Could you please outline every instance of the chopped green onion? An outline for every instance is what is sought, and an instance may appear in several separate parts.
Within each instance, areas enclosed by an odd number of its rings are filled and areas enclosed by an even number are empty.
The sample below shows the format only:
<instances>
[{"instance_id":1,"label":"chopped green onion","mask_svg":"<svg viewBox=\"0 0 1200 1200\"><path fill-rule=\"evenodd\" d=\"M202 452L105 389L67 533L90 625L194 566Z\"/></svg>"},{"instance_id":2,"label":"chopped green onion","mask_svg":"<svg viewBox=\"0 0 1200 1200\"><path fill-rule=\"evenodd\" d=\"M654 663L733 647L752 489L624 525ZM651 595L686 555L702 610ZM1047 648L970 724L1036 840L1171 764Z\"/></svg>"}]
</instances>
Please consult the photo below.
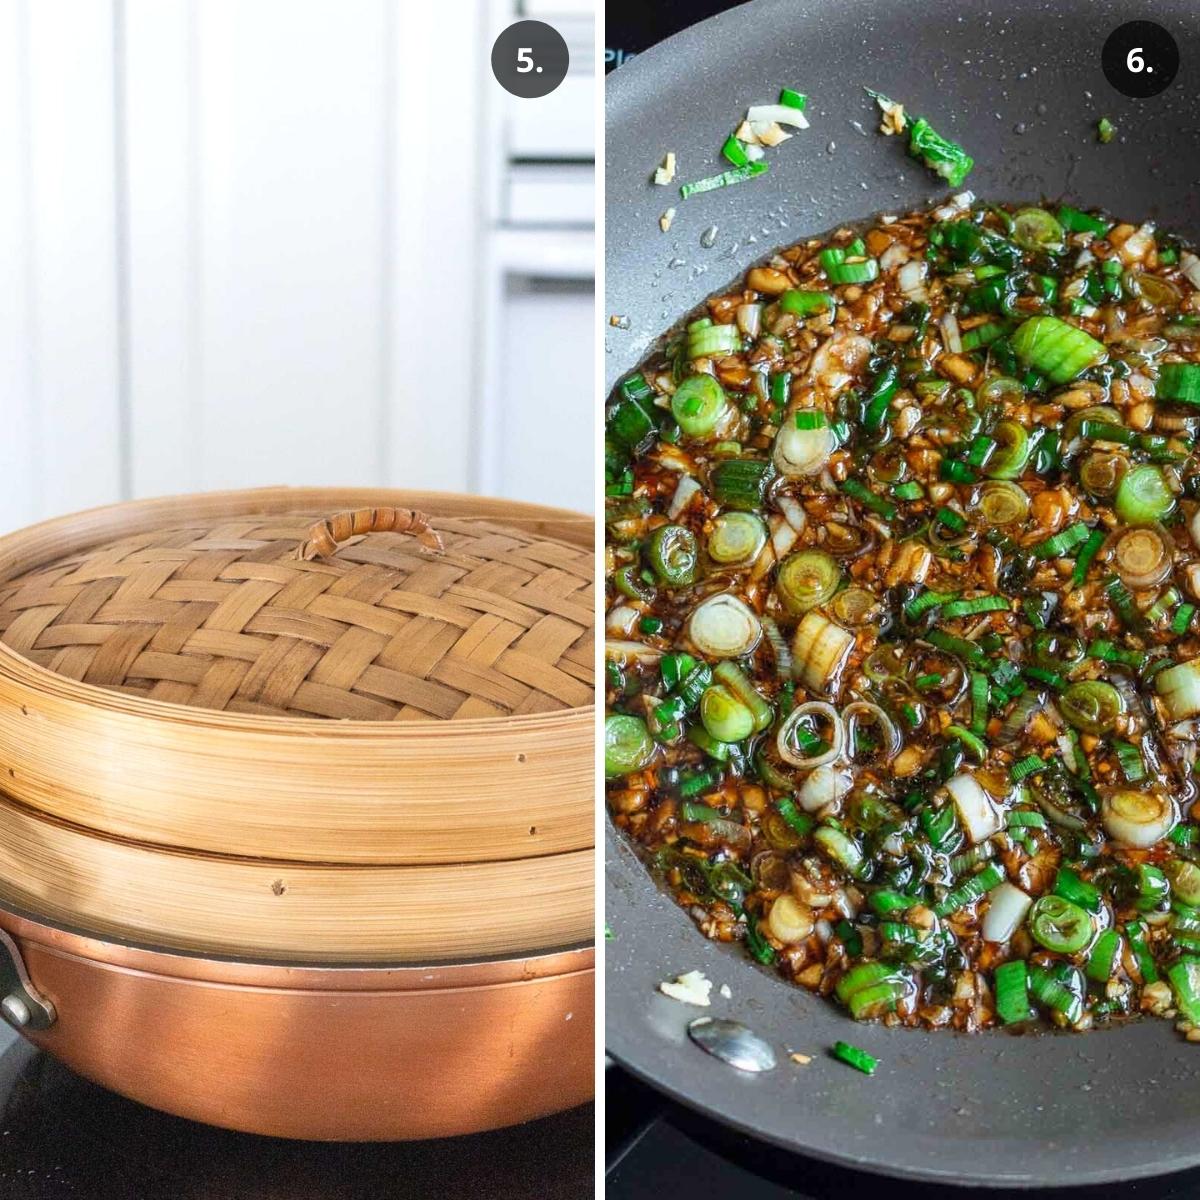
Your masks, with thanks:
<instances>
[{"instance_id":1,"label":"chopped green onion","mask_svg":"<svg viewBox=\"0 0 1200 1200\"><path fill-rule=\"evenodd\" d=\"M1094 913L1099 912L1101 905L1101 890L1094 884L1085 880L1075 871L1068 867L1061 867L1057 872L1054 890L1055 894Z\"/></svg>"},{"instance_id":2,"label":"chopped green onion","mask_svg":"<svg viewBox=\"0 0 1200 1200\"><path fill-rule=\"evenodd\" d=\"M1120 649L1107 639L1099 639L1089 645L1086 656L1117 664L1124 665L1140 670L1145 661L1145 653L1140 651Z\"/></svg>"},{"instance_id":3,"label":"chopped green onion","mask_svg":"<svg viewBox=\"0 0 1200 1200\"><path fill-rule=\"evenodd\" d=\"M1013 960L998 966L994 971L996 1007L997 1013L1005 1024L1012 1024L1030 1020L1034 1015L1029 1001L1027 967L1024 960Z\"/></svg>"},{"instance_id":4,"label":"chopped green onion","mask_svg":"<svg viewBox=\"0 0 1200 1200\"><path fill-rule=\"evenodd\" d=\"M1045 769L1046 763L1039 755L1032 754L1015 763L1011 768L1010 777L1014 783L1018 783L1032 775Z\"/></svg>"},{"instance_id":5,"label":"chopped green onion","mask_svg":"<svg viewBox=\"0 0 1200 1200\"><path fill-rule=\"evenodd\" d=\"M697 542L694 534L684 526L674 525L664 525L655 530L646 545L646 557L660 583L669 587L689 586L695 579L699 554Z\"/></svg>"},{"instance_id":6,"label":"chopped green onion","mask_svg":"<svg viewBox=\"0 0 1200 1200\"><path fill-rule=\"evenodd\" d=\"M794 424L797 429L806 430L815 430L829 427L829 420L823 411L816 409L800 409L794 413Z\"/></svg>"},{"instance_id":7,"label":"chopped green onion","mask_svg":"<svg viewBox=\"0 0 1200 1200\"><path fill-rule=\"evenodd\" d=\"M1057 215L1059 223L1069 232L1088 232L1101 236L1105 236L1112 227L1111 223L1073 207L1064 205L1059 208Z\"/></svg>"},{"instance_id":8,"label":"chopped green onion","mask_svg":"<svg viewBox=\"0 0 1200 1200\"><path fill-rule=\"evenodd\" d=\"M909 123L909 154L942 178L953 188L960 187L975 163L962 147L938 134L924 117L919 117Z\"/></svg>"},{"instance_id":9,"label":"chopped green onion","mask_svg":"<svg viewBox=\"0 0 1200 1200\"><path fill-rule=\"evenodd\" d=\"M720 782L723 771L711 768L690 773L679 785L680 797L687 798L697 795L710 789Z\"/></svg>"},{"instance_id":10,"label":"chopped green onion","mask_svg":"<svg viewBox=\"0 0 1200 1200\"><path fill-rule=\"evenodd\" d=\"M747 949L756 960L764 965L772 965L777 957L776 951L762 935L758 927L759 921L753 917L747 915L746 924L746 941Z\"/></svg>"},{"instance_id":11,"label":"chopped green onion","mask_svg":"<svg viewBox=\"0 0 1200 1200\"><path fill-rule=\"evenodd\" d=\"M1096 940L1089 954L1085 969L1087 977L1097 983L1105 983L1112 977L1120 947L1121 939L1116 930L1110 928L1102 932Z\"/></svg>"},{"instance_id":12,"label":"chopped green onion","mask_svg":"<svg viewBox=\"0 0 1200 1200\"><path fill-rule=\"evenodd\" d=\"M671 413L684 432L694 437L704 437L710 435L729 411L726 395L720 384L713 376L706 374L697 374L688 377L681 382L671 398ZM701 332L734 328L729 326L712 326Z\"/></svg>"},{"instance_id":13,"label":"chopped green onion","mask_svg":"<svg viewBox=\"0 0 1200 1200\"><path fill-rule=\"evenodd\" d=\"M1097 137L1099 142L1103 144L1110 143L1115 135L1115 127L1108 117L1102 117L1097 124Z\"/></svg>"},{"instance_id":14,"label":"chopped green onion","mask_svg":"<svg viewBox=\"0 0 1200 1200\"><path fill-rule=\"evenodd\" d=\"M1063 557L1088 540L1091 532L1083 522L1076 522L1041 542L1033 546L1033 552L1038 558L1045 559Z\"/></svg>"},{"instance_id":15,"label":"chopped green onion","mask_svg":"<svg viewBox=\"0 0 1200 1200\"><path fill-rule=\"evenodd\" d=\"M923 635L924 639L937 648L962 658L970 665L977 668L984 668L988 663L987 655L979 645L966 639L957 637L936 628Z\"/></svg>"},{"instance_id":16,"label":"chopped green onion","mask_svg":"<svg viewBox=\"0 0 1200 1200\"><path fill-rule=\"evenodd\" d=\"M949 892L934 908L935 915L945 917L971 904L1004 881L1005 876L1003 870L994 863L990 862L984 867L958 887Z\"/></svg>"},{"instance_id":17,"label":"chopped green onion","mask_svg":"<svg viewBox=\"0 0 1200 1200\"><path fill-rule=\"evenodd\" d=\"M1157 399L1189 404L1200 404L1200 365L1189 363L1167 363L1160 366L1155 395Z\"/></svg>"},{"instance_id":18,"label":"chopped green onion","mask_svg":"<svg viewBox=\"0 0 1200 1200\"><path fill-rule=\"evenodd\" d=\"M612 778L640 770L649 762L655 751L655 744L644 721L632 715L616 713L606 717L604 732L605 768L606 777Z\"/></svg>"},{"instance_id":19,"label":"chopped green onion","mask_svg":"<svg viewBox=\"0 0 1200 1200\"><path fill-rule=\"evenodd\" d=\"M1105 580L1104 590L1124 625L1129 628L1138 628L1141 623L1140 617L1131 594L1122 582L1117 576L1110 576Z\"/></svg>"},{"instance_id":20,"label":"chopped green onion","mask_svg":"<svg viewBox=\"0 0 1200 1200\"><path fill-rule=\"evenodd\" d=\"M778 103L785 106L794 108L801 111L805 109L807 101L807 96L787 87L783 87L780 91Z\"/></svg>"},{"instance_id":21,"label":"chopped green onion","mask_svg":"<svg viewBox=\"0 0 1200 1200\"><path fill-rule=\"evenodd\" d=\"M1080 587L1085 582L1087 569L1103 544L1106 536L1102 530L1098 529L1091 531L1076 557L1071 579L1073 587Z\"/></svg>"},{"instance_id":22,"label":"chopped green onion","mask_svg":"<svg viewBox=\"0 0 1200 1200\"><path fill-rule=\"evenodd\" d=\"M1070 1024L1077 1022L1083 1014L1084 1006L1081 988L1078 992L1046 969L1035 964L1028 964L1028 987L1038 1002L1063 1015ZM1077 977L1078 972L1072 974Z\"/></svg>"},{"instance_id":23,"label":"chopped green onion","mask_svg":"<svg viewBox=\"0 0 1200 1200\"><path fill-rule=\"evenodd\" d=\"M946 481L958 483L974 483L977 478L976 472L966 463L944 457L939 464L939 477Z\"/></svg>"},{"instance_id":24,"label":"chopped green onion","mask_svg":"<svg viewBox=\"0 0 1200 1200\"><path fill-rule=\"evenodd\" d=\"M1177 1007L1186 1020L1193 1025L1200 1025L1200 958L1186 955L1168 969L1168 979L1174 992Z\"/></svg>"},{"instance_id":25,"label":"chopped green onion","mask_svg":"<svg viewBox=\"0 0 1200 1200\"><path fill-rule=\"evenodd\" d=\"M774 473L772 465L767 461L749 458L726 459L712 467L709 474L709 489L713 499L723 507L748 512L760 510L763 505L766 488Z\"/></svg>"},{"instance_id":26,"label":"chopped green onion","mask_svg":"<svg viewBox=\"0 0 1200 1200\"><path fill-rule=\"evenodd\" d=\"M1146 770L1141 751L1135 746L1127 742L1115 741L1113 747L1126 781L1130 783L1138 782L1146 777Z\"/></svg>"},{"instance_id":27,"label":"chopped green onion","mask_svg":"<svg viewBox=\"0 0 1200 1200\"><path fill-rule=\"evenodd\" d=\"M801 317L808 317L833 310L835 303L833 296L825 292L790 289L779 296L778 303L781 310Z\"/></svg>"},{"instance_id":28,"label":"chopped green onion","mask_svg":"<svg viewBox=\"0 0 1200 1200\"><path fill-rule=\"evenodd\" d=\"M961 335L961 339L963 351L967 353L986 347L1006 333L1009 326L1002 322L994 321L976 326Z\"/></svg>"},{"instance_id":29,"label":"chopped green onion","mask_svg":"<svg viewBox=\"0 0 1200 1200\"><path fill-rule=\"evenodd\" d=\"M860 261L833 263L825 268L828 279L835 285L852 284L862 284L872 282L878 277L879 269L877 260L868 258Z\"/></svg>"},{"instance_id":30,"label":"chopped green onion","mask_svg":"<svg viewBox=\"0 0 1200 1200\"><path fill-rule=\"evenodd\" d=\"M847 495L857 500L872 511L888 520L894 519L897 509L895 504L874 492L859 480L851 477L843 481L840 486L842 491Z\"/></svg>"},{"instance_id":31,"label":"chopped green onion","mask_svg":"<svg viewBox=\"0 0 1200 1200\"><path fill-rule=\"evenodd\" d=\"M919 499L924 495L924 490L921 484L915 481L909 481L896 485L892 489L892 494L898 499L909 501Z\"/></svg>"},{"instance_id":32,"label":"chopped green onion","mask_svg":"<svg viewBox=\"0 0 1200 1200\"><path fill-rule=\"evenodd\" d=\"M723 814L718 810L708 805L689 800L683 802L680 810L683 821L705 823L724 819Z\"/></svg>"},{"instance_id":33,"label":"chopped green onion","mask_svg":"<svg viewBox=\"0 0 1200 1200\"><path fill-rule=\"evenodd\" d=\"M870 431L877 431L882 428L889 405L899 388L899 377L898 368L893 364L889 364L877 375L867 396L863 419L863 426Z\"/></svg>"},{"instance_id":34,"label":"chopped green onion","mask_svg":"<svg viewBox=\"0 0 1200 1200\"><path fill-rule=\"evenodd\" d=\"M697 665L696 660L690 655L683 653L665 654L660 661L660 672L664 688L669 691L674 689Z\"/></svg>"},{"instance_id":35,"label":"chopped green onion","mask_svg":"<svg viewBox=\"0 0 1200 1200\"><path fill-rule=\"evenodd\" d=\"M1171 622L1170 629L1174 634L1183 634L1189 629L1197 607L1192 604L1183 604L1176 612Z\"/></svg>"},{"instance_id":36,"label":"chopped green onion","mask_svg":"<svg viewBox=\"0 0 1200 1200\"><path fill-rule=\"evenodd\" d=\"M1125 931L1131 951L1138 967L1143 983L1150 983L1159 981L1159 974L1153 957L1145 940L1146 924L1139 920L1128 924Z\"/></svg>"},{"instance_id":37,"label":"chopped green onion","mask_svg":"<svg viewBox=\"0 0 1200 1200\"><path fill-rule=\"evenodd\" d=\"M1025 677L1035 682L1045 684L1057 690L1063 689L1067 682L1065 677L1057 672L1035 666L1023 668L1022 673Z\"/></svg>"},{"instance_id":38,"label":"chopped green onion","mask_svg":"<svg viewBox=\"0 0 1200 1200\"><path fill-rule=\"evenodd\" d=\"M1011 235L1014 241L1024 250L1031 251L1061 249L1064 238L1064 229L1060 222L1046 210L1039 208L1026 208L1014 213Z\"/></svg>"},{"instance_id":39,"label":"chopped green onion","mask_svg":"<svg viewBox=\"0 0 1200 1200\"><path fill-rule=\"evenodd\" d=\"M717 175L680 186L681 198L686 199L692 195L699 194L739 183L765 173L769 168L765 161L757 161L725 171Z\"/></svg>"},{"instance_id":40,"label":"chopped green onion","mask_svg":"<svg viewBox=\"0 0 1200 1200\"><path fill-rule=\"evenodd\" d=\"M886 917L906 910L918 902L914 896L908 895L889 889L879 889L869 895L869 902L873 910L881 917Z\"/></svg>"},{"instance_id":41,"label":"chopped green onion","mask_svg":"<svg viewBox=\"0 0 1200 1200\"><path fill-rule=\"evenodd\" d=\"M779 566L775 589L788 612L799 615L828 602L838 590L842 582L842 570L837 560L824 551L814 549L798 552L788 556Z\"/></svg>"},{"instance_id":42,"label":"chopped green onion","mask_svg":"<svg viewBox=\"0 0 1200 1200\"><path fill-rule=\"evenodd\" d=\"M748 165L749 161L742 143L732 133L726 140L722 148L722 155L735 167L743 167Z\"/></svg>"},{"instance_id":43,"label":"chopped green onion","mask_svg":"<svg viewBox=\"0 0 1200 1200\"><path fill-rule=\"evenodd\" d=\"M1013 334L1011 340L1014 352L1024 364L1047 376L1053 383L1062 384L1070 382L1086 369L1104 361L1108 355L1105 347L1081 329L1055 317L1036 316L1026 320Z\"/></svg>"},{"instance_id":44,"label":"chopped green onion","mask_svg":"<svg viewBox=\"0 0 1200 1200\"><path fill-rule=\"evenodd\" d=\"M960 839L957 828L956 810L953 805L947 804L939 809L928 807L922 809L919 817L922 828L934 849L940 852L946 852Z\"/></svg>"},{"instance_id":45,"label":"chopped green onion","mask_svg":"<svg viewBox=\"0 0 1200 1200\"><path fill-rule=\"evenodd\" d=\"M1018 810L1008 813L1006 823L1008 829L1023 828L1046 828L1047 822L1043 813L1023 810Z\"/></svg>"},{"instance_id":46,"label":"chopped green onion","mask_svg":"<svg viewBox=\"0 0 1200 1200\"><path fill-rule=\"evenodd\" d=\"M971 731L979 737L985 733L987 724L990 687L987 676L983 672L973 671L970 675L971 721Z\"/></svg>"},{"instance_id":47,"label":"chopped green onion","mask_svg":"<svg viewBox=\"0 0 1200 1200\"><path fill-rule=\"evenodd\" d=\"M999 596L984 596L970 599L965 599L949 602L943 607L940 615L942 619L954 619L959 617L976 615L988 612L1010 611L1011 601Z\"/></svg>"},{"instance_id":48,"label":"chopped green onion","mask_svg":"<svg viewBox=\"0 0 1200 1200\"><path fill-rule=\"evenodd\" d=\"M1111 730L1125 710L1125 702L1120 693L1112 684L1099 680L1088 680L1070 684L1058 699L1058 708L1064 718L1078 730L1096 736L1103 735Z\"/></svg>"},{"instance_id":49,"label":"chopped green onion","mask_svg":"<svg viewBox=\"0 0 1200 1200\"><path fill-rule=\"evenodd\" d=\"M959 533L966 529L967 521L960 513L946 506L942 506L936 512L935 521L949 529L953 533Z\"/></svg>"},{"instance_id":50,"label":"chopped green onion","mask_svg":"<svg viewBox=\"0 0 1200 1200\"><path fill-rule=\"evenodd\" d=\"M903 609L904 616L910 621L914 621L929 610L956 599L957 593L950 592L942 593L927 588L918 595L904 604ZM936 676L936 682L940 682L942 677Z\"/></svg>"},{"instance_id":51,"label":"chopped green onion","mask_svg":"<svg viewBox=\"0 0 1200 1200\"><path fill-rule=\"evenodd\" d=\"M981 764L987 759L987 747L985 742L978 736L970 730L956 724L949 724L944 731L946 735L962 744L965 749L977 764Z\"/></svg>"},{"instance_id":52,"label":"chopped green onion","mask_svg":"<svg viewBox=\"0 0 1200 1200\"><path fill-rule=\"evenodd\" d=\"M1031 908L1028 919L1029 929L1036 941L1054 953L1069 954L1076 953L1089 943L1093 935L1093 925L1088 913L1078 905L1058 894L1048 894L1040 897Z\"/></svg>"},{"instance_id":53,"label":"chopped green onion","mask_svg":"<svg viewBox=\"0 0 1200 1200\"><path fill-rule=\"evenodd\" d=\"M637 448L657 427L655 411L648 397L639 394L623 395L607 412L605 427L606 436L627 450Z\"/></svg>"},{"instance_id":54,"label":"chopped green onion","mask_svg":"<svg viewBox=\"0 0 1200 1200\"><path fill-rule=\"evenodd\" d=\"M1114 506L1116 513L1125 524L1140 525L1162 520L1172 509L1175 503L1174 495L1168 486L1160 468L1154 465L1144 464L1127 471L1118 485Z\"/></svg>"},{"instance_id":55,"label":"chopped green onion","mask_svg":"<svg viewBox=\"0 0 1200 1200\"><path fill-rule=\"evenodd\" d=\"M834 1043L831 1053L834 1057L857 1070L867 1075L872 1075L877 1068L878 1060L860 1048L840 1040Z\"/></svg>"}]
</instances>

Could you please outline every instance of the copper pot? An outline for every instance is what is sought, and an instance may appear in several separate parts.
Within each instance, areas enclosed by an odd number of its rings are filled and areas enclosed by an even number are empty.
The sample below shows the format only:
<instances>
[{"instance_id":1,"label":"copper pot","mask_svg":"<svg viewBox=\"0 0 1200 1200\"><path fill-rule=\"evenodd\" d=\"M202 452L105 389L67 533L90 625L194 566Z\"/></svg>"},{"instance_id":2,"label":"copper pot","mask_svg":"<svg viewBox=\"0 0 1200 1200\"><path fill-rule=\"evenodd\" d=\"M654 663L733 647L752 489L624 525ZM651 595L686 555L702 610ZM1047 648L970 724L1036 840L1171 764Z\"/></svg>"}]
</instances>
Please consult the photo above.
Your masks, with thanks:
<instances>
[{"instance_id":1,"label":"copper pot","mask_svg":"<svg viewBox=\"0 0 1200 1200\"><path fill-rule=\"evenodd\" d=\"M559 1112L592 1098L594 1080L594 950L590 946L493 961L425 966L326 966L267 964L165 951L93 936L8 909L0 909L1 1013L29 1039L87 1078L136 1101L190 1119L246 1132L315 1140L403 1140L476 1132Z\"/></svg>"}]
</instances>

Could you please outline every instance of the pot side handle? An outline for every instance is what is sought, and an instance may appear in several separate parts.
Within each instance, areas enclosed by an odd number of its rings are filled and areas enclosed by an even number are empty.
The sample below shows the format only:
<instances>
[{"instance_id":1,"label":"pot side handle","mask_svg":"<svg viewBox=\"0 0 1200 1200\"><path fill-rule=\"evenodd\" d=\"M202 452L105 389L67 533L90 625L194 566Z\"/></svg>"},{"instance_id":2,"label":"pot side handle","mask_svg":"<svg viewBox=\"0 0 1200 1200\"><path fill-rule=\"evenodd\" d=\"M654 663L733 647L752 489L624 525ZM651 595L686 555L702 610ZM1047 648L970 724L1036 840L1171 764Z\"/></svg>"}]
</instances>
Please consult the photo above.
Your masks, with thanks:
<instances>
[{"instance_id":1,"label":"pot side handle","mask_svg":"<svg viewBox=\"0 0 1200 1200\"><path fill-rule=\"evenodd\" d=\"M56 1022L57 1014L53 1003L39 992L30 979L17 943L6 931L0 928L0 1016L10 1025L20 1031L35 1031L47 1029Z\"/></svg>"}]
</instances>

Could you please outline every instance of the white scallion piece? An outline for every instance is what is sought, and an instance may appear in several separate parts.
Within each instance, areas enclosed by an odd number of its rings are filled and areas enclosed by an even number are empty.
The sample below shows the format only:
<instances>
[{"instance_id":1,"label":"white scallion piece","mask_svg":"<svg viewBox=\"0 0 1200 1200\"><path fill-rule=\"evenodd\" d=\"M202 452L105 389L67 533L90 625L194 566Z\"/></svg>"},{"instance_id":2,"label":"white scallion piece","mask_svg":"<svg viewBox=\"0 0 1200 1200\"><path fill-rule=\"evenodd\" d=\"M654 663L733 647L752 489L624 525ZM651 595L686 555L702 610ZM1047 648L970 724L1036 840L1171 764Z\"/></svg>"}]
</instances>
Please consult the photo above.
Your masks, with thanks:
<instances>
[{"instance_id":1,"label":"white scallion piece","mask_svg":"<svg viewBox=\"0 0 1200 1200\"><path fill-rule=\"evenodd\" d=\"M775 123L800 129L809 129L809 123L801 110L783 104L750 106L745 118L752 126L761 123Z\"/></svg>"},{"instance_id":2,"label":"white scallion piece","mask_svg":"<svg viewBox=\"0 0 1200 1200\"><path fill-rule=\"evenodd\" d=\"M1200 258L1189 251L1183 251L1180 260L1181 270L1184 275L1195 288L1200 289Z\"/></svg>"},{"instance_id":3,"label":"white scallion piece","mask_svg":"<svg viewBox=\"0 0 1200 1200\"><path fill-rule=\"evenodd\" d=\"M970 773L963 772L948 780L946 787L954 802L962 825L974 845L986 840L1002 828L1002 817L983 788Z\"/></svg>"},{"instance_id":4,"label":"white scallion piece","mask_svg":"<svg viewBox=\"0 0 1200 1200\"><path fill-rule=\"evenodd\" d=\"M822 694L829 694L834 691L838 677L855 640L852 634L814 609L806 613L797 627L793 640L793 674L808 690Z\"/></svg>"},{"instance_id":5,"label":"white scallion piece","mask_svg":"<svg viewBox=\"0 0 1200 1200\"><path fill-rule=\"evenodd\" d=\"M798 428L793 418L785 416L776 436L773 453L773 462L778 472L789 477L802 477L819 473L827 463L836 446L836 440L832 430L827 424L814 428Z\"/></svg>"},{"instance_id":6,"label":"white scallion piece","mask_svg":"<svg viewBox=\"0 0 1200 1200\"><path fill-rule=\"evenodd\" d=\"M695 496L702 493L703 489L696 479L689 475L685 475L680 478L668 509L669 517L674 520L688 507Z\"/></svg>"},{"instance_id":7,"label":"white scallion piece","mask_svg":"<svg viewBox=\"0 0 1200 1200\"><path fill-rule=\"evenodd\" d=\"M689 638L701 652L713 658L737 658L752 651L762 637L762 625L757 615L741 600L732 594L724 593L706 599L694 609L688 621L687 630Z\"/></svg>"},{"instance_id":8,"label":"white scallion piece","mask_svg":"<svg viewBox=\"0 0 1200 1200\"><path fill-rule=\"evenodd\" d=\"M1105 830L1114 841L1131 848L1144 849L1151 847L1165 837L1175 822L1175 813L1169 797L1158 792L1121 789L1103 797L1101 807L1101 819Z\"/></svg>"},{"instance_id":9,"label":"white scallion piece","mask_svg":"<svg viewBox=\"0 0 1200 1200\"><path fill-rule=\"evenodd\" d=\"M815 768L804 781L796 795L797 803L806 811L812 813L818 812L840 801L849 792L851 785L851 778L846 772L840 771L830 764L825 764Z\"/></svg>"},{"instance_id":10,"label":"white scallion piece","mask_svg":"<svg viewBox=\"0 0 1200 1200\"><path fill-rule=\"evenodd\" d=\"M1200 659L1194 659L1162 670L1155 674L1154 681L1157 693L1169 709L1172 721L1178 722L1200 714Z\"/></svg>"},{"instance_id":11,"label":"white scallion piece","mask_svg":"<svg viewBox=\"0 0 1200 1200\"><path fill-rule=\"evenodd\" d=\"M1008 882L1000 884L988 893L988 909L983 919L981 932L984 940L995 943L1004 943L1010 940L1020 926L1032 902L1032 898L1019 888Z\"/></svg>"}]
</instances>

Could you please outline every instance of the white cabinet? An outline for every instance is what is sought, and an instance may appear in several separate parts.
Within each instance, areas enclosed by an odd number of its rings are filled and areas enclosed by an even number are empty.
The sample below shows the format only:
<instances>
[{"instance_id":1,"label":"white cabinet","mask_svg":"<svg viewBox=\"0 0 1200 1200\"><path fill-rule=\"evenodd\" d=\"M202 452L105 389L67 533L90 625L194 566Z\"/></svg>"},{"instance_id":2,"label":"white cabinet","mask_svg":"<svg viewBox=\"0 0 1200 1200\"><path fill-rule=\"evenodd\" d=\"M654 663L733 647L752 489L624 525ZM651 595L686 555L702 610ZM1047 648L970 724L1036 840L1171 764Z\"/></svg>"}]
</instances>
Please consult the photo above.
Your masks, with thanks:
<instances>
[{"instance_id":1,"label":"white cabinet","mask_svg":"<svg viewBox=\"0 0 1200 1200\"><path fill-rule=\"evenodd\" d=\"M593 71L590 14L565 0L536 14L567 30L574 63L568 80L546 101L516 101L494 83L487 60L494 33L522 13L494 0L455 0L435 6L378 0L0 0L0 176L12 183L0 190L0 529L125 496L274 483L384 484L487 491L584 508L592 506ZM444 47L448 19L460 48L452 71L432 48Z\"/></svg>"}]
</instances>

